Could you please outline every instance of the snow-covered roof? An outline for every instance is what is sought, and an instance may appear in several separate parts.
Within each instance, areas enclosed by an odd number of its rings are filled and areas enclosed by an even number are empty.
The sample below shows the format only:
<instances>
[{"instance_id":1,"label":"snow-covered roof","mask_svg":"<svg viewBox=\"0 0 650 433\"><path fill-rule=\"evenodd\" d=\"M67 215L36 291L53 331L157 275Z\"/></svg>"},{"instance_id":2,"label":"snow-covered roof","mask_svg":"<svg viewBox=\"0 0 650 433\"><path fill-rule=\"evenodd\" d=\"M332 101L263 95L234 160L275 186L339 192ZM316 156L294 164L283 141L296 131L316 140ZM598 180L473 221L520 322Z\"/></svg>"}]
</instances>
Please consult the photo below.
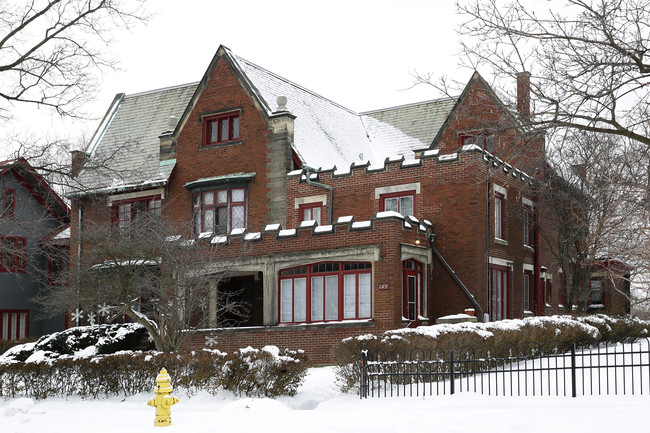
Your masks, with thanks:
<instances>
[{"instance_id":1,"label":"snow-covered roof","mask_svg":"<svg viewBox=\"0 0 650 433\"><path fill-rule=\"evenodd\" d=\"M354 162L369 161L372 166L382 165L386 157L393 155L403 155L408 158L412 158L415 150L420 150L429 146L456 100L447 99L422 103L359 114L271 72L234 54L229 49L224 49L241 71L249 80L261 103L271 115L277 106L277 98L284 95L287 99L286 109L296 117L294 123L294 149L305 164L314 167L328 167L347 168ZM408 118L399 122L394 120Z\"/></svg>"},{"instance_id":2,"label":"snow-covered roof","mask_svg":"<svg viewBox=\"0 0 650 433\"><path fill-rule=\"evenodd\" d=\"M277 106L277 97L287 97L287 109L294 117L294 150L304 164L317 168L337 166L338 170L348 170L353 163L368 162L371 167L382 167L387 157L399 156L411 161L414 157L414 151L428 148L453 106L455 99L445 99L380 110L359 114L296 84L234 54L228 48L220 47L215 58L223 55L238 72L269 117L273 116ZM160 161L160 135L169 130L168 120L172 115L179 119L191 108L192 99L197 97L197 88L201 89L200 82L131 95L118 95L108 111L89 145L90 160L77 178L77 189L70 196L91 192L117 192L165 185L175 166L175 160Z\"/></svg>"}]
</instances>

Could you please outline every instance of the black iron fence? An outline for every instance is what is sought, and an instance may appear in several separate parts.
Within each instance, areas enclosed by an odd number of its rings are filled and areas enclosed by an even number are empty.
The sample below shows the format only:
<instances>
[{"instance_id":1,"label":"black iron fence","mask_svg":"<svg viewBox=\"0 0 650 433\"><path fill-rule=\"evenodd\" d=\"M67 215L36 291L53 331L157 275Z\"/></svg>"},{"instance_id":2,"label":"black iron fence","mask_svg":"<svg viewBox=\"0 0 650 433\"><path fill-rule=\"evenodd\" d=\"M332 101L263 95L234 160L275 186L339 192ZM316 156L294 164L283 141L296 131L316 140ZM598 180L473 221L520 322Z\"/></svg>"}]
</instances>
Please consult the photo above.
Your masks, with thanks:
<instances>
[{"instance_id":1,"label":"black iron fence","mask_svg":"<svg viewBox=\"0 0 650 433\"><path fill-rule=\"evenodd\" d=\"M511 396L548 395L565 396L615 394L642 394L650 392L650 343L647 337L633 342L610 343L591 348L577 348L575 343L553 342L547 345L529 343L521 350L515 345L507 345L500 350L489 344L477 350L468 346L456 351L446 351L436 348L430 350L414 349L408 353L401 350L386 352L382 350L362 350L360 364L360 398L377 397L442 395L463 392Z\"/></svg>"}]
</instances>

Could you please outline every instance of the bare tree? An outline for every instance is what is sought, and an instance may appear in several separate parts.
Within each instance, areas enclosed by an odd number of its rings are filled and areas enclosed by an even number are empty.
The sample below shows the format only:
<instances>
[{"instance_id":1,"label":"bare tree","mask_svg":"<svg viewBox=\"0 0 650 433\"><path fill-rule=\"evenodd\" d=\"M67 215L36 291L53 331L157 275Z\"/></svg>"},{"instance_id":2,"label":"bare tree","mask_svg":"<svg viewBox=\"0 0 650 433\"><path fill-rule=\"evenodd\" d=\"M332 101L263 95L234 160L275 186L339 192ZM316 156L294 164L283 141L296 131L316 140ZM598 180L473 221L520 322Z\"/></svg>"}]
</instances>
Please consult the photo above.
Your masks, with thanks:
<instances>
[{"instance_id":1,"label":"bare tree","mask_svg":"<svg viewBox=\"0 0 650 433\"><path fill-rule=\"evenodd\" d=\"M142 7L144 0L135 0L128 2L120 0L4 0L0 5L0 85L0 118L11 117L11 104L16 102L35 104L52 108L62 116L79 116L81 108L94 94L98 84L97 73L103 68L115 68L116 62L106 52L113 28L125 28L146 18Z\"/></svg>"},{"instance_id":2,"label":"bare tree","mask_svg":"<svg viewBox=\"0 0 650 433\"><path fill-rule=\"evenodd\" d=\"M515 0L508 3L498 0L457 1L458 11L467 19L460 28L463 62L472 68L489 69L497 81L505 77L511 83L518 72L530 71L533 108L531 112L531 121L534 126L549 128L568 128L625 137L650 146L650 62L648 58L650 47L650 0L571 0L550 2L526 2Z\"/></svg>"},{"instance_id":3,"label":"bare tree","mask_svg":"<svg viewBox=\"0 0 650 433\"><path fill-rule=\"evenodd\" d=\"M647 273L648 269L644 246L650 242L650 233L648 229L648 208L646 202L646 176L642 167L647 167L649 154L646 146L636 142L603 135L578 131L567 131L564 141L550 150L549 158L552 163L537 180L537 188L544 217L539 228L542 247L551 252L560 268L564 270L562 277L563 299L567 306L575 305L584 310L589 302L590 282L593 274L597 272L610 283L608 287L625 297L629 303L634 301L629 292L629 281L632 269L639 274ZM642 301L637 297L636 302Z\"/></svg>"},{"instance_id":4,"label":"bare tree","mask_svg":"<svg viewBox=\"0 0 650 433\"><path fill-rule=\"evenodd\" d=\"M143 325L149 331L158 351L171 351L178 347L189 328L234 325L225 321L246 317L249 307L240 301L239 294L218 289L219 283L227 277L225 272L205 272L206 267L217 260L219 248L208 241L182 238L192 230L185 225L162 220L161 209L142 209L130 224L120 226L113 223L94 223L87 219L82 237L84 252L82 262L69 267L68 282L61 287L53 286L35 299L46 313L56 314L63 309L73 312L73 320L84 323L97 323L104 321L124 320L125 316Z\"/></svg>"}]
</instances>

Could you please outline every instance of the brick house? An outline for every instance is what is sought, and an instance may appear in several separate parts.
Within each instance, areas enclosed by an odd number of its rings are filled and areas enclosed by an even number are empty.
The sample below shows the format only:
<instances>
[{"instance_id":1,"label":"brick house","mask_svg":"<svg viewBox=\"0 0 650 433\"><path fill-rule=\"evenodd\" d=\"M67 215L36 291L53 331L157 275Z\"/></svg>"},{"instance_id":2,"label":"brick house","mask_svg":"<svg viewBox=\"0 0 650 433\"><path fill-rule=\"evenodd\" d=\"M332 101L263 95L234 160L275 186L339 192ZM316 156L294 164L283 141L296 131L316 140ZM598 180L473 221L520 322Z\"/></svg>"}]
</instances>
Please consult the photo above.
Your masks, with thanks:
<instances>
[{"instance_id":1,"label":"brick house","mask_svg":"<svg viewBox=\"0 0 650 433\"><path fill-rule=\"evenodd\" d=\"M57 316L45 319L40 317L40 307L31 299L47 287L60 284L60 279L69 255L69 208L44 180L23 158L0 162L0 340L18 340L36 337L64 329L65 321L63 312Z\"/></svg>"},{"instance_id":2,"label":"brick house","mask_svg":"<svg viewBox=\"0 0 650 433\"><path fill-rule=\"evenodd\" d=\"M201 347L208 337L224 350L269 344L304 348L316 362L331 362L332 348L344 337L436 322L439 317L474 309L480 320L494 320L560 311L559 296L553 296L553 279L559 275L550 253L539 246L535 228L541 216L531 180L544 153L544 137L527 132L526 116L529 111L528 75L520 75L518 113L508 110L477 72L472 76L461 96L358 114L253 64L220 46L200 82L132 95L117 94L85 153L72 155L78 167L86 160L106 160L109 167L81 170L77 177L79 188L72 197L72 251L77 251L76 240L85 217L128 225L138 212L156 208L175 219L194 222L194 239L218 247L219 260L200 269L207 275L229 270L231 277L212 291L232 291L250 305L250 314L235 327L223 328L211 313L211 329L194 331L190 344Z\"/></svg>"}]
</instances>

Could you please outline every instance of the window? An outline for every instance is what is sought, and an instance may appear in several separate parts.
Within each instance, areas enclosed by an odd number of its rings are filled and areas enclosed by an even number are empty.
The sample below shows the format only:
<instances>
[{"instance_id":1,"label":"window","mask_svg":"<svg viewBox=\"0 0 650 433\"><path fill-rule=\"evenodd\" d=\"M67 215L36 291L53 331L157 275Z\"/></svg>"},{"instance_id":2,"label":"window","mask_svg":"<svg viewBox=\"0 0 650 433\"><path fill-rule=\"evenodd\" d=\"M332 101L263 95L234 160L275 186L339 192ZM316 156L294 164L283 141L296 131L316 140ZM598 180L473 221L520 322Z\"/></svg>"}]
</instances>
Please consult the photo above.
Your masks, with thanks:
<instances>
[{"instance_id":1,"label":"window","mask_svg":"<svg viewBox=\"0 0 650 433\"><path fill-rule=\"evenodd\" d=\"M423 282L423 265L415 260L409 259L402 262L403 268L403 317L408 320L417 325L420 317L424 315Z\"/></svg>"},{"instance_id":2,"label":"window","mask_svg":"<svg viewBox=\"0 0 650 433\"><path fill-rule=\"evenodd\" d=\"M324 262L303 267L287 269L280 272L279 314L281 323L305 323L348 320L366 318L371 318L371 264L366 262Z\"/></svg>"},{"instance_id":3,"label":"window","mask_svg":"<svg viewBox=\"0 0 650 433\"><path fill-rule=\"evenodd\" d=\"M590 297L589 295L590 306L601 306L603 303L603 289L602 291L603 279L592 279L590 282Z\"/></svg>"},{"instance_id":4,"label":"window","mask_svg":"<svg viewBox=\"0 0 650 433\"><path fill-rule=\"evenodd\" d=\"M495 146L495 140L493 136L489 134L461 134L459 138L460 138L460 146L473 144L478 146L482 149L490 153L494 152Z\"/></svg>"},{"instance_id":5,"label":"window","mask_svg":"<svg viewBox=\"0 0 650 433\"><path fill-rule=\"evenodd\" d=\"M414 203L415 191L407 191L403 192L399 192L387 194L383 194L380 196L381 204L381 211L393 211L405 216L414 215L415 213Z\"/></svg>"},{"instance_id":6,"label":"window","mask_svg":"<svg viewBox=\"0 0 650 433\"><path fill-rule=\"evenodd\" d=\"M48 260L48 284L52 286L62 286L66 284L66 280L67 262L68 252L67 248L61 247L52 247L47 250Z\"/></svg>"},{"instance_id":7,"label":"window","mask_svg":"<svg viewBox=\"0 0 650 433\"><path fill-rule=\"evenodd\" d=\"M489 315L491 321L500 320L509 318L508 301L509 303L509 268L505 266L495 265L490 265L489 296Z\"/></svg>"},{"instance_id":8,"label":"window","mask_svg":"<svg viewBox=\"0 0 650 433\"><path fill-rule=\"evenodd\" d=\"M204 119L203 142L204 145L210 145L226 143L240 139L240 124L239 113L230 113L211 117Z\"/></svg>"},{"instance_id":9,"label":"window","mask_svg":"<svg viewBox=\"0 0 650 433\"><path fill-rule=\"evenodd\" d=\"M524 206L523 213L523 226L524 246L532 246L534 241L534 216L532 208L528 206Z\"/></svg>"},{"instance_id":10,"label":"window","mask_svg":"<svg viewBox=\"0 0 650 433\"><path fill-rule=\"evenodd\" d=\"M160 196L155 196L134 200L124 201L118 202L113 204L113 219L114 227L118 229L120 233L129 237L136 224L147 224L160 222L162 207Z\"/></svg>"},{"instance_id":11,"label":"window","mask_svg":"<svg viewBox=\"0 0 650 433\"><path fill-rule=\"evenodd\" d=\"M246 192L245 188L221 188L223 189L209 190L193 194L193 208L195 231L197 235L203 232L220 233L227 233L234 229L242 228L246 228Z\"/></svg>"},{"instance_id":12,"label":"window","mask_svg":"<svg viewBox=\"0 0 650 433\"><path fill-rule=\"evenodd\" d=\"M550 305L552 301L552 280L548 279L545 280L545 291L546 297L545 302Z\"/></svg>"},{"instance_id":13,"label":"window","mask_svg":"<svg viewBox=\"0 0 650 433\"><path fill-rule=\"evenodd\" d=\"M505 239L505 235L504 207L504 195L496 191L494 196L495 212L495 237L499 239Z\"/></svg>"},{"instance_id":14,"label":"window","mask_svg":"<svg viewBox=\"0 0 650 433\"><path fill-rule=\"evenodd\" d=\"M21 237L8 237L0 237L0 272L22 273L26 272L26 239Z\"/></svg>"},{"instance_id":15,"label":"window","mask_svg":"<svg viewBox=\"0 0 650 433\"><path fill-rule=\"evenodd\" d=\"M28 310L0 310L0 339L5 340L21 340L28 337L28 326L29 314Z\"/></svg>"},{"instance_id":16,"label":"window","mask_svg":"<svg viewBox=\"0 0 650 433\"><path fill-rule=\"evenodd\" d=\"M2 217L11 218L15 218L16 193L15 189L4 188L3 194L2 213Z\"/></svg>"},{"instance_id":17,"label":"window","mask_svg":"<svg viewBox=\"0 0 650 433\"><path fill-rule=\"evenodd\" d=\"M532 272L529 270L525 270L523 276L523 297L524 310L528 311L532 311L532 306L534 305L533 292L531 289L531 283L533 280Z\"/></svg>"},{"instance_id":18,"label":"window","mask_svg":"<svg viewBox=\"0 0 650 433\"><path fill-rule=\"evenodd\" d=\"M317 222L318 225L322 224L322 210L323 206L321 202L316 203L312 203L304 204L299 205L300 221L309 221L313 220Z\"/></svg>"}]
</instances>

